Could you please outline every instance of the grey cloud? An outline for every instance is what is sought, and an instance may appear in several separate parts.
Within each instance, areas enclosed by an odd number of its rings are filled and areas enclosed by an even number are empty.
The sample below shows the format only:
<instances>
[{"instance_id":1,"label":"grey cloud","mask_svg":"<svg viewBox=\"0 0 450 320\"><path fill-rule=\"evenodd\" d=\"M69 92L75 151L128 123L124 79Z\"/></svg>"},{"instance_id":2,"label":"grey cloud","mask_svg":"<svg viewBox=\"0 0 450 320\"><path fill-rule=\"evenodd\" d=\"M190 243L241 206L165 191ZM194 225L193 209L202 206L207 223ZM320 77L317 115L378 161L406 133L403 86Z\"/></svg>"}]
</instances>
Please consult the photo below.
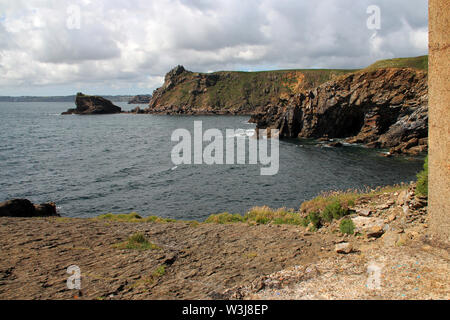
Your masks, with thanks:
<instances>
[{"instance_id":1,"label":"grey cloud","mask_svg":"<svg viewBox=\"0 0 450 320\"><path fill-rule=\"evenodd\" d=\"M56 32L50 29L44 31L42 37L44 45L32 51L38 61L42 62L57 63L75 63L88 60L107 60L120 57L121 52L114 41L108 37L108 34L103 29L94 27L85 32L85 29Z\"/></svg>"}]
</instances>

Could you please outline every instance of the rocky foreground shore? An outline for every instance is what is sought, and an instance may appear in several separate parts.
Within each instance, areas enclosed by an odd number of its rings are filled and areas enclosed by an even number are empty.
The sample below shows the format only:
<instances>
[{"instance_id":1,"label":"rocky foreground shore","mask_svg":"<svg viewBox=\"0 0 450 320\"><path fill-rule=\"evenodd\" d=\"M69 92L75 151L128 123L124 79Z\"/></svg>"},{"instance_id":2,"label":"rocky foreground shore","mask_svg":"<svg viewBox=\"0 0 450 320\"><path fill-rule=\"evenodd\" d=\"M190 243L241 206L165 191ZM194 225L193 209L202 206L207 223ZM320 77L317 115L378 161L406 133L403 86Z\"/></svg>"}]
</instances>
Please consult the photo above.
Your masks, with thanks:
<instances>
[{"instance_id":1,"label":"rocky foreground shore","mask_svg":"<svg viewBox=\"0 0 450 320\"><path fill-rule=\"evenodd\" d=\"M278 225L261 225L249 223L222 224L189 222L121 222L103 219L39 218L0 217L0 299L401 299L450 299L449 248L435 243L427 235L427 213L425 200L414 195L414 186L401 191L393 193L382 193L370 198L362 197L355 202L354 213L350 216L356 227L355 235L345 235L340 232L336 221L314 232L300 226ZM152 243L148 249L140 250L120 245L136 232L143 234ZM67 289L67 267L77 265L81 273L81 290ZM374 288L368 285L372 265L380 267L380 286Z\"/></svg>"}]
</instances>

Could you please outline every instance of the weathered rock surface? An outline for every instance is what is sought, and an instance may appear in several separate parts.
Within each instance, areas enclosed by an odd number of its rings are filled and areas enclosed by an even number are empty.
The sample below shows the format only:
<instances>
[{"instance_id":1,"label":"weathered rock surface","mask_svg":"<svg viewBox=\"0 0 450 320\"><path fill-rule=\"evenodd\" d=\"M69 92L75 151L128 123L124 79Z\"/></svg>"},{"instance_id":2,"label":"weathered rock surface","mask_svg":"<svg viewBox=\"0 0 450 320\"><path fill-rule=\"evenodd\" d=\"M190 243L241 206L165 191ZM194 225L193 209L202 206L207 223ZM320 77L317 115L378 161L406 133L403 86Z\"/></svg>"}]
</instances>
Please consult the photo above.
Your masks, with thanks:
<instances>
[{"instance_id":1,"label":"weathered rock surface","mask_svg":"<svg viewBox=\"0 0 450 320\"><path fill-rule=\"evenodd\" d=\"M270 128L280 129L280 138L341 138L350 143L360 143L372 148L390 148L390 153L406 153L417 154L427 150L428 116L427 72L409 68L388 68L368 71L356 72L325 83L314 89L297 94L287 101L280 101L276 104L269 105L251 119L259 129Z\"/></svg>"},{"instance_id":2,"label":"weathered rock surface","mask_svg":"<svg viewBox=\"0 0 450 320\"><path fill-rule=\"evenodd\" d=\"M269 274L305 262L312 262L319 258L317 251L327 240L317 234L304 239L295 226L270 226L266 225L252 226L245 224L230 225L174 223L122 223L90 219L50 218L38 219L1 217L0 222L0 299L74 299L74 295L81 299L221 299L223 290L242 283L248 284L263 274ZM141 232L160 249L140 250L120 249L112 246L123 241L136 232ZM66 285L68 277L67 268L72 265L79 266L81 273L81 290L69 290ZM154 276L155 270L165 265L165 273Z\"/></svg>"},{"instance_id":3,"label":"weathered rock surface","mask_svg":"<svg viewBox=\"0 0 450 320\"><path fill-rule=\"evenodd\" d=\"M108 114L121 113L121 108L115 105L110 101L102 97L98 96L93 96L85 95L81 93L78 93L75 101L76 107L75 109L71 109L61 114L65 115L70 114L78 114L82 115L95 114Z\"/></svg>"},{"instance_id":4,"label":"weathered rock surface","mask_svg":"<svg viewBox=\"0 0 450 320\"><path fill-rule=\"evenodd\" d=\"M59 216L56 210L56 206L54 203L50 203L34 205L27 199L13 199L15 200L10 200L0 203L0 217L44 217Z\"/></svg>"},{"instance_id":5,"label":"weathered rock surface","mask_svg":"<svg viewBox=\"0 0 450 320\"><path fill-rule=\"evenodd\" d=\"M351 253L353 249L352 245L351 243L343 242L344 243L339 243L335 245L335 250L337 253L346 254Z\"/></svg>"}]
</instances>

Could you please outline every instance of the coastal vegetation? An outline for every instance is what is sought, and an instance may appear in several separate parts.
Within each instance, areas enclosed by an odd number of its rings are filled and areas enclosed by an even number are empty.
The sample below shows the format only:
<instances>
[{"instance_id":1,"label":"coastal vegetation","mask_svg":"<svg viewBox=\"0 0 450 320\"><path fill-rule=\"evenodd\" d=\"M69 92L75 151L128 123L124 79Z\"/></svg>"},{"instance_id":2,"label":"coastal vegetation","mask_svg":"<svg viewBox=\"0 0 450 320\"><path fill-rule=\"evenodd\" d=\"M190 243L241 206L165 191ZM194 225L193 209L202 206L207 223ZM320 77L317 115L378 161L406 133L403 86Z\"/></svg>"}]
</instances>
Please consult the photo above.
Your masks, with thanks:
<instances>
[{"instance_id":1,"label":"coastal vegetation","mask_svg":"<svg viewBox=\"0 0 450 320\"><path fill-rule=\"evenodd\" d=\"M163 276L166 272L166 267L165 265L161 265L155 269L152 274L153 277L159 277Z\"/></svg>"},{"instance_id":2,"label":"coastal vegetation","mask_svg":"<svg viewBox=\"0 0 450 320\"><path fill-rule=\"evenodd\" d=\"M400 58L381 60L378 61L366 68L367 71L372 70L383 68L411 68L419 70L423 70L428 71L428 54L423 56L403 58Z\"/></svg>"},{"instance_id":3,"label":"coastal vegetation","mask_svg":"<svg viewBox=\"0 0 450 320\"><path fill-rule=\"evenodd\" d=\"M179 223L184 222L188 223L193 227L203 224L231 224L240 223L268 225L268 224L279 225L292 225L301 226L307 228L311 231L316 231L323 226L328 225L335 220L340 221L339 228L342 233L353 234L355 229L353 222L346 217L356 212L352 209L357 201L363 200L369 203L371 200L384 194L393 194L408 189L408 185L403 184L391 186L381 187L361 191L355 190L322 192L323 193L310 200L303 202L298 210L284 208L274 209L267 206L255 206L243 215L238 213L233 213L225 212L211 215L202 222L194 221L185 221L158 217L153 215L148 217L142 217L138 214L134 212L129 214L114 214L110 213L99 216L95 219L99 220L120 222L137 223ZM136 244L145 243L143 235L135 235L126 242L119 245L120 247L131 248L135 248ZM143 244L144 249L149 244Z\"/></svg>"},{"instance_id":4,"label":"coastal vegetation","mask_svg":"<svg viewBox=\"0 0 450 320\"><path fill-rule=\"evenodd\" d=\"M355 225L351 219L345 219L341 220L339 228L341 232L341 233L350 235L354 234L355 226Z\"/></svg>"},{"instance_id":5,"label":"coastal vegetation","mask_svg":"<svg viewBox=\"0 0 450 320\"><path fill-rule=\"evenodd\" d=\"M114 245L114 247L121 249L126 249L145 250L155 250L160 249L158 246L148 241L148 240L143 233L138 232L130 236L127 241L119 243Z\"/></svg>"},{"instance_id":6,"label":"coastal vegetation","mask_svg":"<svg viewBox=\"0 0 450 320\"><path fill-rule=\"evenodd\" d=\"M344 212L354 205L357 200L363 198L370 200L370 198L374 198L382 194L398 192L408 188L408 186L404 184L399 185L380 187L373 189L368 188L362 191L355 190L339 191L334 191L324 192L310 200L303 202L300 208L300 211L305 213L318 212L322 212L326 211L326 216L332 215L333 213L338 216L344 216Z\"/></svg>"},{"instance_id":7,"label":"coastal vegetation","mask_svg":"<svg viewBox=\"0 0 450 320\"><path fill-rule=\"evenodd\" d=\"M428 155L425 159L425 160L423 168L425 168L420 172L418 173L417 178L418 178L417 183L416 191L418 195L423 196L428 196Z\"/></svg>"}]
</instances>

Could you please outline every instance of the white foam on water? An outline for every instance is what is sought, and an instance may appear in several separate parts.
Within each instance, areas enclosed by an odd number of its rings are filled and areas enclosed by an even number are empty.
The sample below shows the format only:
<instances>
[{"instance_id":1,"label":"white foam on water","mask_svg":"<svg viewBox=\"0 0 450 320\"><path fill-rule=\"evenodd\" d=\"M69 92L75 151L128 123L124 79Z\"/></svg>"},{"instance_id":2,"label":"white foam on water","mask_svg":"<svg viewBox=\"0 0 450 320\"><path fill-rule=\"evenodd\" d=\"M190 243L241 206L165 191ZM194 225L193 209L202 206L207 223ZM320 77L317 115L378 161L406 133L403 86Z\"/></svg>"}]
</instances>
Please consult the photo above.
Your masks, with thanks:
<instances>
[{"instance_id":1,"label":"white foam on water","mask_svg":"<svg viewBox=\"0 0 450 320\"><path fill-rule=\"evenodd\" d=\"M241 138L252 137L255 133L255 129L246 129L248 130L241 129L237 129L234 135L227 136L228 139L228 137L232 138L236 138L234 137Z\"/></svg>"}]
</instances>

